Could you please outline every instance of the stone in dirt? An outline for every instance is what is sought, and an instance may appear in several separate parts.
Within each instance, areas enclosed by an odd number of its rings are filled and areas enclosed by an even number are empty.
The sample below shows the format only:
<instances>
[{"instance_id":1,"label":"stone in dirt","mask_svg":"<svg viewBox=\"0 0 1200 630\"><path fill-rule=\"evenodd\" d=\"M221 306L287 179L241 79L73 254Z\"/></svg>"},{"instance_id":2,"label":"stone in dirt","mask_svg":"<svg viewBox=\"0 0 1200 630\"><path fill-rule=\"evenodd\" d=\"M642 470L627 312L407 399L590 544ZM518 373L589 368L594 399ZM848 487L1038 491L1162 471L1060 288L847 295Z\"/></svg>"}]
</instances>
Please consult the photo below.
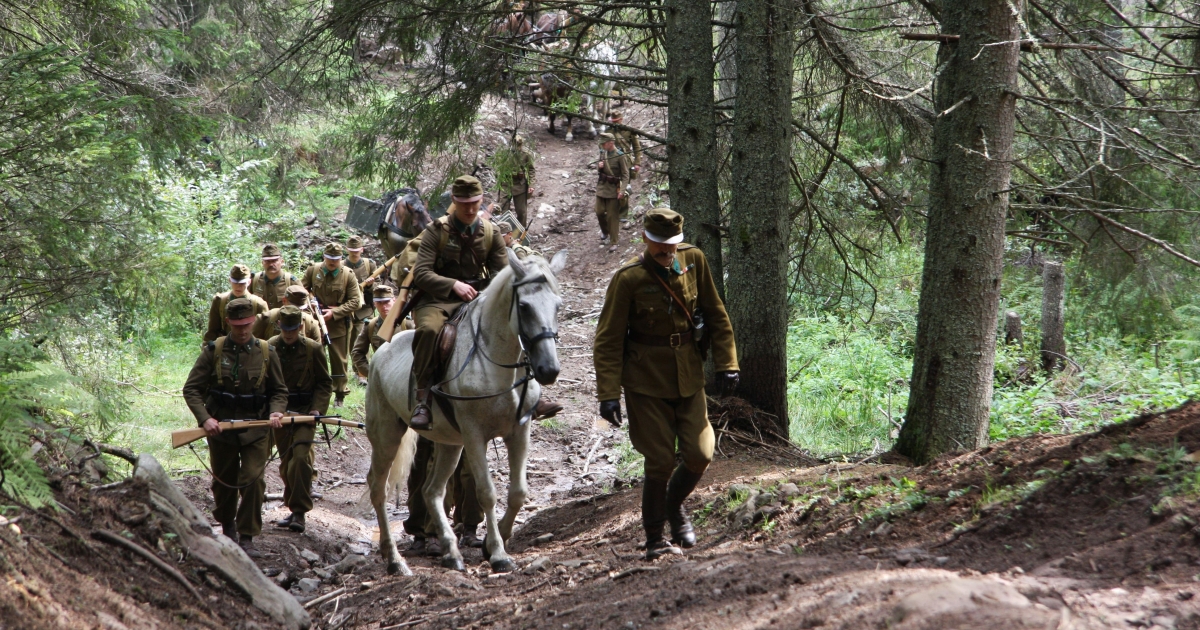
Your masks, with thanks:
<instances>
[{"instance_id":1,"label":"stone in dirt","mask_svg":"<svg viewBox=\"0 0 1200 630\"><path fill-rule=\"evenodd\" d=\"M303 549L300 553L300 556L306 560L311 563L317 563L321 561L321 559L319 555L312 551L307 549Z\"/></svg>"},{"instance_id":2,"label":"stone in dirt","mask_svg":"<svg viewBox=\"0 0 1200 630\"><path fill-rule=\"evenodd\" d=\"M534 543L539 545L548 543L552 541L554 537L554 533L545 533L535 538Z\"/></svg>"},{"instance_id":3,"label":"stone in dirt","mask_svg":"<svg viewBox=\"0 0 1200 630\"><path fill-rule=\"evenodd\" d=\"M1059 615L1051 611L1033 607L1032 603L1010 584L999 580L956 578L914 592L906 596L896 605L892 617L902 628L936 628L954 618L968 617L977 620L997 621L1001 619L1021 620L1027 627L1048 627L1044 624L1058 619Z\"/></svg>"},{"instance_id":4,"label":"stone in dirt","mask_svg":"<svg viewBox=\"0 0 1200 630\"><path fill-rule=\"evenodd\" d=\"M339 574L346 574L354 572L357 567L367 562L367 559L361 555L350 553L340 561L329 568Z\"/></svg>"},{"instance_id":5,"label":"stone in dirt","mask_svg":"<svg viewBox=\"0 0 1200 630\"><path fill-rule=\"evenodd\" d=\"M320 585L321 581L315 578L303 578L298 581L297 585L300 590L305 593L310 593L315 591Z\"/></svg>"},{"instance_id":6,"label":"stone in dirt","mask_svg":"<svg viewBox=\"0 0 1200 630\"><path fill-rule=\"evenodd\" d=\"M543 556L535 559L524 569L524 573L528 574L532 574L539 571L543 571L548 569L550 565L550 561L548 557Z\"/></svg>"}]
</instances>

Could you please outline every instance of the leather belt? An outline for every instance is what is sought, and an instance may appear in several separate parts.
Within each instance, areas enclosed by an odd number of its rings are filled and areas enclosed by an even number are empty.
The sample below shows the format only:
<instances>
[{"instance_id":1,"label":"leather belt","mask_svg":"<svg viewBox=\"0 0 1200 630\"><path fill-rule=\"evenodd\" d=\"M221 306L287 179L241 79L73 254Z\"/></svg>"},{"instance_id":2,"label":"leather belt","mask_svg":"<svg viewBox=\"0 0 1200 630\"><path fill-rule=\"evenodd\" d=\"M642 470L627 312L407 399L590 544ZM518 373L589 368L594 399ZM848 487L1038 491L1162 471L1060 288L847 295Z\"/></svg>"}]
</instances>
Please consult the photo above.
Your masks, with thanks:
<instances>
[{"instance_id":1,"label":"leather belt","mask_svg":"<svg viewBox=\"0 0 1200 630\"><path fill-rule=\"evenodd\" d=\"M691 331L669 335L655 335L643 334L632 331L627 335L631 341L644 345L652 346L676 348L692 342L693 336Z\"/></svg>"}]
</instances>

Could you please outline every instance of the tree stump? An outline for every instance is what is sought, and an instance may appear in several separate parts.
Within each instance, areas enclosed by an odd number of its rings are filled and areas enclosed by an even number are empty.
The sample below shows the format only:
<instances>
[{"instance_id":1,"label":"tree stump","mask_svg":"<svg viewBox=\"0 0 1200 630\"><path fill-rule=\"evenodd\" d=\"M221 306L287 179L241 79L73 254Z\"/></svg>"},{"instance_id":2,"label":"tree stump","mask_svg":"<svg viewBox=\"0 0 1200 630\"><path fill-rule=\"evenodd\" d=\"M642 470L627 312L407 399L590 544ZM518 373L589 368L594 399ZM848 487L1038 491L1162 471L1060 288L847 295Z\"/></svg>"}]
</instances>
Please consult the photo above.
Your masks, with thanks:
<instances>
[{"instance_id":1,"label":"tree stump","mask_svg":"<svg viewBox=\"0 0 1200 630\"><path fill-rule=\"evenodd\" d=\"M1005 328L1004 326L1005 335L1004 339L1006 345L1015 345L1019 348L1023 348L1023 331L1021 317L1016 311L1007 311L1005 317Z\"/></svg>"},{"instance_id":2,"label":"tree stump","mask_svg":"<svg viewBox=\"0 0 1200 630\"><path fill-rule=\"evenodd\" d=\"M1062 262L1048 261L1044 264L1043 281L1043 295L1041 325L1041 350L1043 369L1047 371L1061 370L1066 364L1066 349L1064 335L1064 316L1065 278Z\"/></svg>"}]
</instances>

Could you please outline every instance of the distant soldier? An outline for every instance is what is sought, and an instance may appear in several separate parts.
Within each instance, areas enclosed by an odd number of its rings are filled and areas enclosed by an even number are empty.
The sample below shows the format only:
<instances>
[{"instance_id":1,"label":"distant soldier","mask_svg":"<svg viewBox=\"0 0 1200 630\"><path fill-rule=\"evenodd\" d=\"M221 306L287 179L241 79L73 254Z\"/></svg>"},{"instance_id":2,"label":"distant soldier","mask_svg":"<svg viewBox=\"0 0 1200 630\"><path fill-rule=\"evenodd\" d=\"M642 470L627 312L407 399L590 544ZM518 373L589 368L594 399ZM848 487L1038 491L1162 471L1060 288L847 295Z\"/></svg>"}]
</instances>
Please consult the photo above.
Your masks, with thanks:
<instances>
[{"instance_id":1,"label":"distant soldier","mask_svg":"<svg viewBox=\"0 0 1200 630\"><path fill-rule=\"evenodd\" d=\"M271 242L263 247L262 254L263 273L253 274L249 292L265 300L270 309L277 309L283 306L285 290L290 286L299 286L300 282L291 274L282 271L282 258L280 248Z\"/></svg>"},{"instance_id":2,"label":"distant soldier","mask_svg":"<svg viewBox=\"0 0 1200 630\"><path fill-rule=\"evenodd\" d=\"M324 318L331 341L329 352L330 369L335 395L335 406L341 406L348 392L347 379L347 362L354 315L362 306L362 295L356 275L343 267L342 249L336 242L325 245L322 263L314 263L306 271L301 284L319 301L322 310L320 316Z\"/></svg>"},{"instance_id":3,"label":"distant soldier","mask_svg":"<svg viewBox=\"0 0 1200 630\"><path fill-rule=\"evenodd\" d=\"M374 351L388 341L378 335L380 327L395 303L395 297L392 287L383 283L374 287L372 300L379 313L373 320L369 320L355 340L351 355L351 359L360 382L365 385L365 380L369 373L368 352Z\"/></svg>"},{"instance_id":4,"label":"distant soldier","mask_svg":"<svg viewBox=\"0 0 1200 630\"><path fill-rule=\"evenodd\" d=\"M281 363L283 376L288 390L288 411L310 415L324 415L328 409L333 385L322 343L301 336L300 331L304 315L296 306L289 305L280 309L279 320L280 334L271 338L269 343ZM313 509L311 486L314 475L314 455L312 446L315 436L315 424L292 424L272 431L280 462L280 475L284 482L283 503L292 511L289 516L277 522L276 526L298 532L305 532L305 514Z\"/></svg>"},{"instance_id":5,"label":"distant soldier","mask_svg":"<svg viewBox=\"0 0 1200 630\"><path fill-rule=\"evenodd\" d=\"M600 415L616 426L621 425L620 398L623 387L629 418L629 435L634 448L645 457L642 505L643 526L647 537L646 558L651 561L666 553L681 553L672 543L692 548L696 537L682 504L694 489L713 456L714 434L708 419L704 388L703 335L711 341L718 393L737 388L739 370L731 324L715 286L707 260L698 248L682 243L682 216L666 208L648 211L644 219L645 253L620 267L609 284L596 332L593 351ZM663 539L664 521L670 521L671 543ZM676 443L683 463L676 468Z\"/></svg>"},{"instance_id":6,"label":"distant soldier","mask_svg":"<svg viewBox=\"0 0 1200 630\"><path fill-rule=\"evenodd\" d=\"M620 231L620 203L625 197L625 189L629 182L629 167L627 158L616 148L614 135L608 132L600 134L601 154L600 159L597 163L598 179L596 190L595 212L600 226L602 243L609 244L609 252L615 252L619 241Z\"/></svg>"},{"instance_id":7,"label":"distant soldier","mask_svg":"<svg viewBox=\"0 0 1200 630\"><path fill-rule=\"evenodd\" d=\"M375 282L374 278L364 286L362 284L378 266L373 260L361 256L364 248L360 237L352 236L347 241L346 246L347 258L345 263L353 272L360 284L360 289L369 290ZM353 328L350 334L350 345L354 344L363 328L365 323L370 320L374 313L374 305L372 301L366 298L367 293L364 293L363 305L353 316Z\"/></svg>"},{"instance_id":8,"label":"distant soldier","mask_svg":"<svg viewBox=\"0 0 1200 630\"><path fill-rule=\"evenodd\" d=\"M527 229L529 225L527 208L529 198L533 191L533 180L535 172L535 163L534 156L525 146L525 139L521 136L517 136L514 140L511 152L513 158L511 179L508 183L509 200L505 201L505 207L511 200L518 221Z\"/></svg>"},{"instance_id":9,"label":"distant soldier","mask_svg":"<svg viewBox=\"0 0 1200 630\"><path fill-rule=\"evenodd\" d=\"M322 339L319 325L315 318L310 314L309 294L300 284L288 286L285 292L285 304L296 307L302 313L300 333L306 338L311 339L320 343ZM260 315L254 329L255 336L261 339L269 339L279 333L280 329L278 325L281 309L271 309L267 314Z\"/></svg>"},{"instance_id":10,"label":"distant soldier","mask_svg":"<svg viewBox=\"0 0 1200 630\"><path fill-rule=\"evenodd\" d=\"M268 343L253 337L251 329L256 320L256 306L247 298L235 298L224 307L229 333L205 344L182 389L185 401L200 426L206 430L213 479L211 487L215 504L213 516L222 526L223 534L242 545L248 556L261 557L252 540L262 532L262 506L265 495L264 472L270 453L269 429L263 428L222 431L218 421L269 418L272 428L281 428L281 414L287 409L288 393L279 358Z\"/></svg>"},{"instance_id":11,"label":"distant soldier","mask_svg":"<svg viewBox=\"0 0 1200 630\"><path fill-rule=\"evenodd\" d=\"M251 274L248 267L242 264L237 264L232 267L229 280L232 290L214 295L210 307L207 329L203 337L203 342L209 342L229 333L228 320L226 316L227 305L232 299L243 298L248 300L254 310L252 316L267 313L270 309L269 305L261 298L248 292L248 287L251 281Z\"/></svg>"},{"instance_id":12,"label":"distant soldier","mask_svg":"<svg viewBox=\"0 0 1200 630\"><path fill-rule=\"evenodd\" d=\"M642 158L642 149L638 133L625 129L613 128L616 147L631 160L630 173L630 180L637 180ZM617 125L624 125L623 112L619 109L613 109L610 113L610 121Z\"/></svg>"}]
</instances>

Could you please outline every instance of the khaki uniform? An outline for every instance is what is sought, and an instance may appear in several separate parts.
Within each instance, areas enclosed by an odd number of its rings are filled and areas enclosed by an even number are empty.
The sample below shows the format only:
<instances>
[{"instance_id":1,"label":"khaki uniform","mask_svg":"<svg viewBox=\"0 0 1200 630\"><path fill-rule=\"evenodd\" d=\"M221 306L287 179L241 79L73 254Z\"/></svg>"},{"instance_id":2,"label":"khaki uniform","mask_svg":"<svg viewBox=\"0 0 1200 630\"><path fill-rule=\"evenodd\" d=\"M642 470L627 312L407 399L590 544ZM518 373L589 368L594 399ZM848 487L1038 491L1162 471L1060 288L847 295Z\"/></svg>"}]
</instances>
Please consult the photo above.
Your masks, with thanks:
<instances>
[{"instance_id":1,"label":"khaki uniform","mask_svg":"<svg viewBox=\"0 0 1200 630\"><path fill-rule=\"evenodd\" d=\"M529 226L528 217L528 190L532 183L535 171L535 165L533 155L523 148L513 148L514 165L517 170L513 173L509 189L509 198L513 204L517 219L526 230Z\"/></svg>"},{"instance_id":2,"label":"khaki uniform","mask_svg":"<svg viewBox=\"0 0 1200 630\"><path fill-rule=\"evenodd\" d=\"M631 166L640 166L642 155L642 149L638 135L632 131L620 129L613 129L609 132L613 134L617 148L629 158L631 159ZM636 175L631 173L631 179L636 179Z\"/></svg>"},{"instance_id":3,"label":"khaki uniform","mask_svg":"<svg viewBox=\"0 0 1200 630\"><path fill-rule=\"evenodd\" d=\"M225 337L220 358L216 352L216 342L205 344L181 391L199 426L211 417L220 420L247 419L265 419L269 414L286 411L288 395L280 360L265 341L253 338L249 344L240 347ZM236 522L238 534L251 537L259 535L262 525L262 505L265 495L264 472L270 453L269 428L257 428L237 431L224 431L216 437L207 438L213 479L211 487L215 505L213 516L220 523Z\"/></svg>"},{"instance_id":4,"label":"khaki uniform","mask_svg":"<svg viewBox=\"0 0 1200 630\"><path fill-rule=\"evenodd\" d=\"M231 290L214 295L212 300L209 313L207 330L203 336L203 342L211 342L221 336L227 335L230 331L227 324L225 310L230 300L233 299ZM266 301L248 291L243 297L250 300L255 305L255 315L268 313L270 308ZM265 337L259 337L265 340Z\"/></svg>"},{"instance_id":5,"label":"khaki uniform","mask_svg":"<svg viewBox=\"0 0 1200 630\"><path fill-rule=\"evenodd\" d=\"M620 204L618 198L618 191L623 191L629 182L630 173L628 159L619 150L609 151L600 150L604 156L597 165L598 173L598 181L596 187L595 211L602 233L610 239L610 243L615 245L619 241L620 231Z\"/></svg>"},{"instance_id":6,"label":"khaki uniform","mask_svg":"<svg viewBox=\"0 0 1200 630\"><path fill-rule=\"evenodd\" d=\"M274 280L267 279L265 272L259 272L253 275L249 288L249 292L265 301L271 309L278 309L285 305L285 291L290 286L301 284L292 274L281 271L280 275Z\"/></svg>"},{"instance_id":7,"label":"khaki uniform","mask_svg":"<svg viewBox=\"0 0 1200 630\"><path fill-rule=\"evenodd\" d=\"M332 272L328 271L322 263L314 263L305 272L302 282L303 286L320 301L323 308L333 309L334 315L326 324L331 341L329 356L330 370L333 381L334 391L343 396L348 393L347 380L347 364L354 314L362 307L363 301L362 295L356 275L344 265Z\"/></svg>"},{"instance_id":8,"label":"khaki uniform","mask_svg":"<svg viewBox=\"0 0 1200 630\"><path fill-rule=\"evenodd\" d=\"M370 321L364 326L363 330L356 339L351 354L351 359L356 373L365 377L369 372L368 352L376 350L388 341L379 336L378 332L384 320L384 316L379 316Z\"/></svg>"},{"instance_id":9,"label":"khaki uniform","mask_svg":"<svg viewBox=\"0 0 1200 630\"><path fill-rule=\"evenodd\" d=\"M455 220L447 215L433 222L422 235L416 263L413 268L414 284L421 292L413 309L415 326L413 371L419 384L430 378L437 336L447 319L464 303L452 289L456 281L474 281L493 276L507 266L506 248L498 228L485 229L482 219L476 221L472 232L464 236L453 225ZM442 231L448 233L445 246L439 251ZM491 243L484 243L485 234L491 232Z\"/></svg>"},{"instance_id":10,"label":"khaki uniform","mask_svg":"<svg viewBox=\"0 0 1200 630\"><path fill-rule=\"evenodd\" d=\"M281 308L274 308L263 315L259 315L254 327L254 336L261 339L270 339L279 333L278 322ZM319 342L322 342L319 323L309 313L303 312L302 319L301 335L306 338Z\"/></svg>"},{"instance_id":11,"label":"khaki uniform","mask_svg":"<svg viewBox=\"0 0 1200 630\"><path fill-rule=\"evenodd\" d=\"M288 389L288 411L304 415L314 410L324 415L328 408L332 391L332 383L323 346L319 342L300 336L295 344L289 346L279 334L268 341L281 363L284 380ZM313 446L316 423L288 425L272 431L280 462L280 475L284 483L283 503L294 513L307 513L313 509L311 485L315 475Z\"/></svg>"},{"instance_id":12,"label":"khaki uniform","mask_svg":"<svg viewBox=\"0 0 1200 630\"><path fill-rule=\"evenodd\" d=\"M374 315L374 303L370 296L369 288L375 286L373 282L363 295L363 304L354 315L353 327L350 333L349 343L352 347L363 328L364 324ZM360 285L378 266L370 259L364 257L359 260L358 266L354 266L347 258L342 265L351 269L356 277ZM382 276L374 282L382 282Z\"/></svg>"},{"instance_id":13,"label":"khaki uniform","mask_svg":"<svg viewBox=\"0 0 1200 630\"><path fill-rule=\"evenodd\" d=\"M636 450L645 456L645 477L666 480L675 468L676 441L686 467L694 472L702 472L713 457L714 435L706 414L703 359L695 343L675 337L673 346L672 336L690 333L689 320L650 273L654 273L634 259L617 271L608 288L596 332L593 352L597 383L597 398L601 401L618 399L623 387L629 416L630 438ZM693 246L680 243L676 257L678 271L669 272L666 282L692 313L698 306L704 315L706 334L710 335L715 371L738 371L733 330L703 253Z\"/></svg>"}]
</instances>

